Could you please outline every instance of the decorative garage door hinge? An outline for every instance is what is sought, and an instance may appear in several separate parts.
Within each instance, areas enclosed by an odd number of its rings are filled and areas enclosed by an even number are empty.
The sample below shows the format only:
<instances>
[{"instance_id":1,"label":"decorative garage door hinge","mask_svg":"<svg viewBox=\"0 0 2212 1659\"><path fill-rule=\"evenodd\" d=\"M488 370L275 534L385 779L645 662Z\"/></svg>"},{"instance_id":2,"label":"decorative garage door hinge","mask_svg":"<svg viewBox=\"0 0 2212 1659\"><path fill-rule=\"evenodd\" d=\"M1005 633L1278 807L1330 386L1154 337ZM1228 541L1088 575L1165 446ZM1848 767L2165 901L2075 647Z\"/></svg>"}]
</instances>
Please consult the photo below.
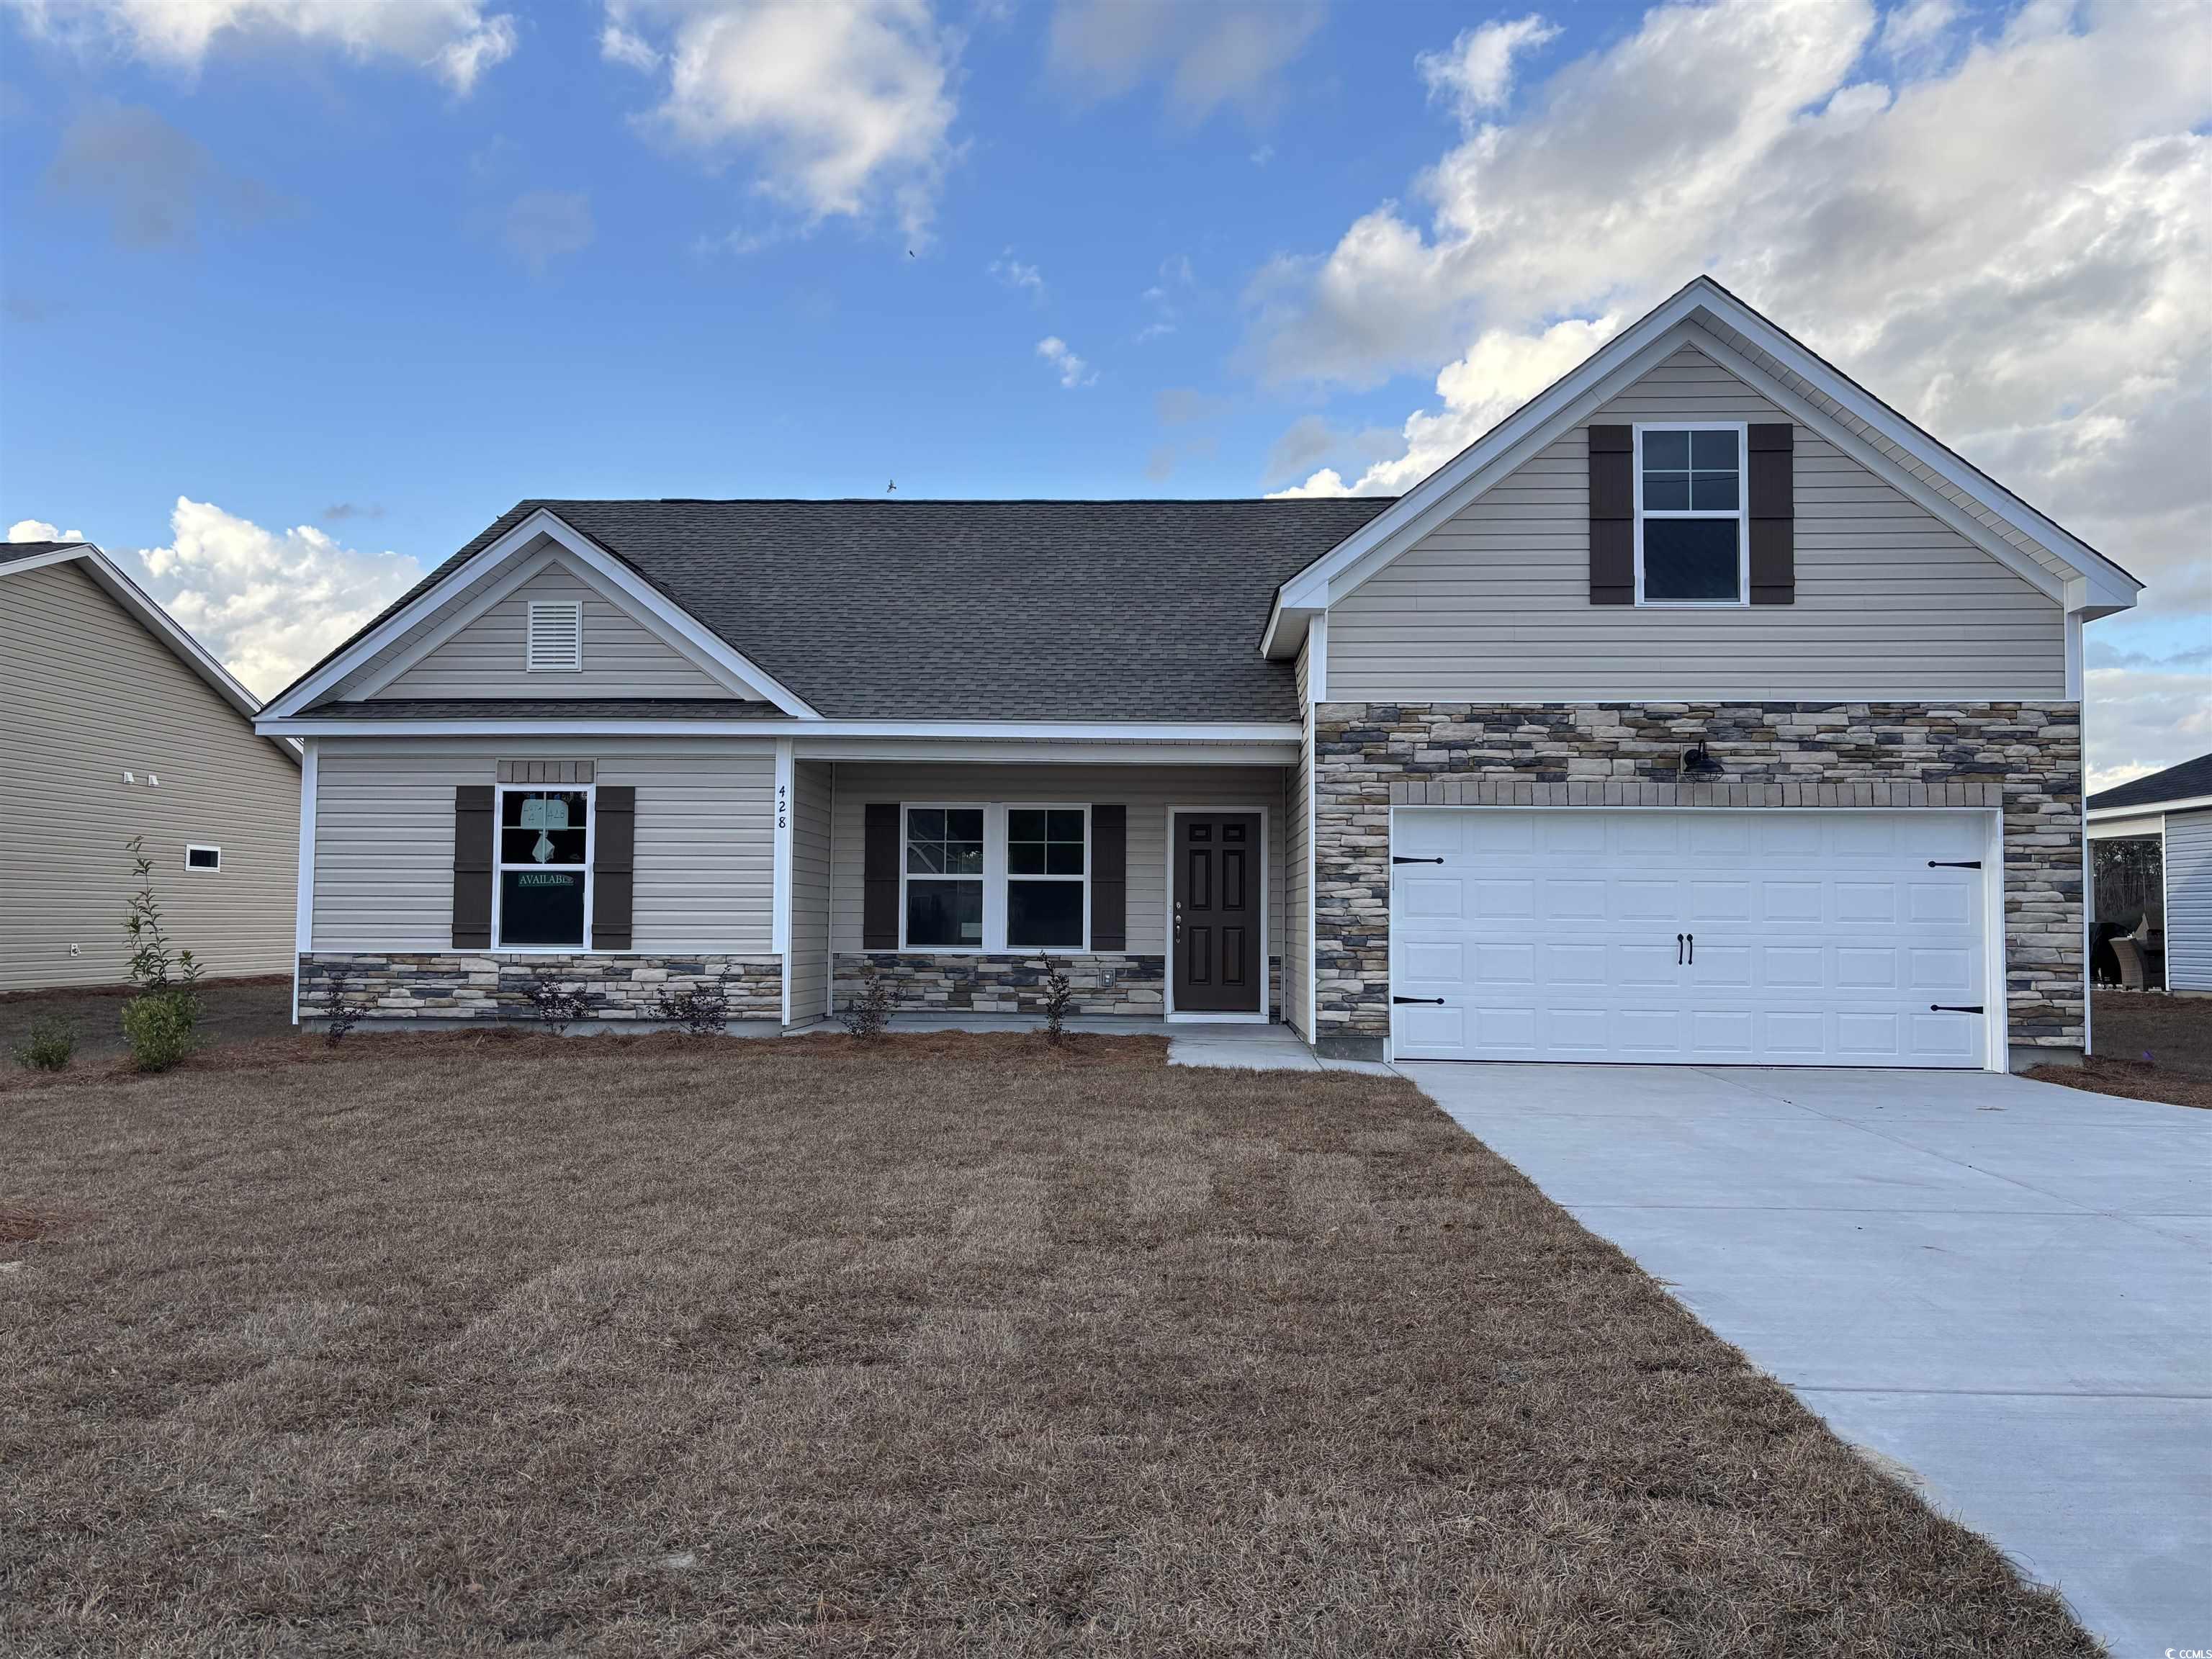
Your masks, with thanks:
<instances>
[{"instance_id":1,"label":"decorative garage door hinge","mask_svg":"<svg viewBox=\"0 0 2212 1659\"><path fill-rule=\"evenodd\" d=\"M1394 1005L1418 1004L1422 1005L1444 1006L1445 1000L1442 997L1430 998L1419 998L1393 994L1392 1000Z\"/></svg>"},{"instance_id":2,"label":"decorative garage door hinge","mask_svg":"<svg viewBox=\"0 0 2212 1659\"><path fill-rule=\"evenodd\" d=\"M1985 1013L1985 1008L1982 1006L1929 1005L1930 1012L1956 1012L1980 1014Z\"/></svg>"},{"instance_id":3,"label":"decorative garage door hinge","mask_svg":"<svg viewBox=\"0 0 2212 1659\"><path fill-rule=\"evenodd\" d=\"M1953 867L1978 870L1984 867L1981 860L1960 860L1955 861L1928 860L1928 867Z\"/></svg>"},{"instance_id":4,"label":"decorative garage door hinge","mask_svg":"<svg viewBox=\"0 0 2212 1659\"><path fill-rule=\"evenodd\" d=\"M1445 861L1441 855L1425 857L1401 855L1392 855L1392 865L1422 864L1431 864L1441 865Z\"/></svg>"}]
</instances>

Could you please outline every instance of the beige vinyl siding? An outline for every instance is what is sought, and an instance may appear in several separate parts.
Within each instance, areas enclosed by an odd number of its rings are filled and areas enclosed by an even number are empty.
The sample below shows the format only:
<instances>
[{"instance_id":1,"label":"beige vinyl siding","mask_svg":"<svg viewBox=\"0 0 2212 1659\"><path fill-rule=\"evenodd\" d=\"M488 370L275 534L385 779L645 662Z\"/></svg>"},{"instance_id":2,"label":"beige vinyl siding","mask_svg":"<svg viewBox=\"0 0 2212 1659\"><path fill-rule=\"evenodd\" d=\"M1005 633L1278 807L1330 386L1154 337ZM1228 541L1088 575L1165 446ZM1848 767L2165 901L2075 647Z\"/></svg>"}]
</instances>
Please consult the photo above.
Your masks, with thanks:
<instances>
[{"instance_id":1,"label":"beige vinyl siding","mask_svg":"<svg viewBox=\"0 0 2212 1659\"><path fill-rule=\"evenodd\" d=\"M0 814L0 989L121 982L131 955L119 919L134 881L125 842L138 834L155 864L153 883L173 944L191 949L211 976L289 971L293 953L300 769L73 562L0 577L0 709L5 709L6 811ZM186 844L219 846L222 868L210 873L185 868Z\"/></svg>"},{"instance_id":2,"label":"beige vinyl siding","mask_svg":"<svg viewBox=\"0 0 2212 1659\"><path fill-rule=\"evenodd\" d=\"M830 763L800 761L793 766L790 947L791 1023L802 1024L823 1017L828 1011L829 995L832 783L832 766Z\"/></svg>"},{"instance_id":3,"label":"beige vinyl siding","mask_svg":"<svg viewBox=\"0 0 2212 1659\"><path fill-rule=\"evenodd\" d=\"M1285 932L1279 953L1284 960L1283 993L1285 1020L1310 1041L1307 1017L1307 980L1310 973L1309 923L1310 899L1310 816L1313 748L1313 710L1308 696L1310 635L1299 649L1296 665L1296 678L1303 717L1298 763L1287 779L1288 802L1285 859Z\"/></svg>"},{"instance_id":4,"label":"beige vinyl siding","mask_svg":"<svg viewBox=\"0 0 2212 1659\"><path fill-rule=\"evenodd\" d=\"M1790 606L1657 609L1588 603L1588 428L1575 427L1329 610L1328 701L1591 701L1689 697L1802 700L1826 698L2059 697L2065 694L2063 615L2058 605L1801 423L1796 432L1796 603ZM1596 424L1676 420L1781 421L1789 418L1711 359L1686 347L1592 416Z\"/></svg>"},{"instance_id":5,"label":"beige vinyl siding","mask_svg":"<svg viewBox=\"0 0 2212 1659\"><path fill-rule=\"evenodd\" d=\"M378 698L443 698L557 696L698 698L731 696L730 689L659 637L629 611L568 568L556 562L526 581L374 694ZM583 609L582 671L576 672L531 672L525 670L528 609L532 601L578 601Z\"/></svg>"},{"instance_id":6,"label":"beige vinyl siding","mask_svg":"<svg viewBox=\"0 0 2212 1659\"><path fill-rule=\"evenodd\" d=\"M1127 948L1131 954L1163 954L1166 948L1166 815L1169 805L1250 807L1267 815L1269 955L1282 954L1285 884L1285 789L1282 768L950 764L839 763L836 775L833 878L833 942L837 952L858 951L860 947L865 804L871 801L1125 803L1127 808Z\"/></svg>"},{"instance_id":7,"label":"beige vinyl siding","mask_svg":"<svg viewBox=\"0 0 2212 1659\"><path fill-rule=\"evenodd\" d=\"M772 946L774 753L771 745L702 739L321 739L318 760L313 948L327 951L443 951L451 947L453 788L462 783L493 784L498 759L541 756L594 760L598 783L636 787L634 952L660 954L707 952L767 955Z\"/></svg>"}]
</instances>

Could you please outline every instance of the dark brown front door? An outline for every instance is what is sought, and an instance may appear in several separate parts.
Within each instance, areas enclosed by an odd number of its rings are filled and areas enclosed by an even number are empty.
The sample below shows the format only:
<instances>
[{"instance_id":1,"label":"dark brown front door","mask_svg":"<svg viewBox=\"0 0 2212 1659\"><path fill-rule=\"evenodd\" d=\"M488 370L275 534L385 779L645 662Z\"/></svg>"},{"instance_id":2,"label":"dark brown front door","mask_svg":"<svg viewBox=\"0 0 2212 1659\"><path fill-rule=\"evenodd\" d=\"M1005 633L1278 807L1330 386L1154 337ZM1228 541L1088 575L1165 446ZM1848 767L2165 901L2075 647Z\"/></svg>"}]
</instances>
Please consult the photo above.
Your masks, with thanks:
<instances>
[{"instance_id":1,"label":"dark brown front door","mask_svg":"<svg viewBox=\"0 0 2212 1659\"><path fill-rule=\"evenodd\" d=\"M1174 815L1173 950L1174 1009L1179 1012L1259 1012L1261 1009L1261 820L1260 814L1181 812Z\"/></svg>"}]
</instances>

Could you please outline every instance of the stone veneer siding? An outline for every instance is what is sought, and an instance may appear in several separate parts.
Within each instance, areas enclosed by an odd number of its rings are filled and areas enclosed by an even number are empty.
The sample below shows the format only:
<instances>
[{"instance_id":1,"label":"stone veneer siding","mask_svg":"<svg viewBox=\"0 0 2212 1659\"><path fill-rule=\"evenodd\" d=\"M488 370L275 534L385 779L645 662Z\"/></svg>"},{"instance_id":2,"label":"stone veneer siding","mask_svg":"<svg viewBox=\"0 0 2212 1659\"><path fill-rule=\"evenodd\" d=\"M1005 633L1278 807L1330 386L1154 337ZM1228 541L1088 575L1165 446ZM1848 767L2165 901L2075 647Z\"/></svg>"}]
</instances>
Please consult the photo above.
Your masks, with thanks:
<instances>
[{"instance_id":1,"label":"stone veneer siding","mask_svg":"<svg viewBox=\"0 0 2212 1659\"><path fill-rule=\"evenodd\" d=\"M868 952L839 954L835 960L834 1003L842 1010L860 989L867 965L872 963L889 990L894 1012L1042 1015L1044 978L1053 963L1060 963L1075 988L1074 1012L1082 1016L1164 1016L1166 958L1159 954L1031 955L1017 952L980 955L952 953ZM1279 1013L1280 957L1270 957L1271 1009Z\"/></svg>"},{"instance_id":2,"label":"stone veneer siding","mask_svg":"<svg viewBox=\"0 0 2212 1659\"><path fill-rule=\"evenodd\" d=\"M1929 704L1671 702L1518 706L1465 703L1322 704L1316 710L1315 903L1317 1046L1323 1054L1378 1057L1389 1034L1389 809L1395 805L1496 805L1531 806L1992 807L2002 809L2008 1044L2027 1061L2080 1054L2084 1043L2081 751L2078 703L2002 702ZM1683 781L1679 757L1702 735L1723 773L1713 780Z\"/></svg>"},{"instance_id":3,"label":"stone veneer siding","mask_svg":"<svg viewBox=\"0 0 2212 1659\"><path fill-rule=\"evenodd\" d=\"M587 1006L583 1021L651 1021L658 1018L658 994L719 983L728 999L730 1019L781 1021L781 958L775 957L591 955L514 957L457 951L379 955L320 952L300 957L300 1014L302 1019L322 1018L329 1011L332 975L343 972L348 1001L366 1005L368 1020L416 1018L516 1021L535 1018L526 989L537 971L550 970L561 988L581 993Z\"/></svg>"}]
</instances>

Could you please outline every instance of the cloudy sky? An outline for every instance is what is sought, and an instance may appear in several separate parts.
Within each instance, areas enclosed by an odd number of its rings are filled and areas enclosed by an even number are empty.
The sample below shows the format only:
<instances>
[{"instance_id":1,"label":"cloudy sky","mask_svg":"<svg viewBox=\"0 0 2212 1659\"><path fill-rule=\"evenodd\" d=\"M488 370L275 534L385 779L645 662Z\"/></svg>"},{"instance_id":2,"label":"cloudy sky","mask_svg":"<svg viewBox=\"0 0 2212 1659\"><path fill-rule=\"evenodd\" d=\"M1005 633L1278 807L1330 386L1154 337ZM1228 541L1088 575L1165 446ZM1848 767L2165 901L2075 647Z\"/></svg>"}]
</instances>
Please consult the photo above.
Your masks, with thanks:
<instances>
[{"instance_id":1,"label":"cloudy sky","mask_svg":"<svg viewBox=\"0 0 2212 1659\"><path fill-rule=\"evenodd\" d=\"M530 495L1199 495L1403 489L1689 276L1705 270L2151 584L2142 610L2090 629L2092 781L2107 784L2212 747L2212 4L1812 0L1613 7L1331 6L1323 0L611 0L539 9L483 0L1 0L0 525L83 534L143 563L148 585L257 690L271 690L516 499Z\"/></svg>"}]
</instances>

